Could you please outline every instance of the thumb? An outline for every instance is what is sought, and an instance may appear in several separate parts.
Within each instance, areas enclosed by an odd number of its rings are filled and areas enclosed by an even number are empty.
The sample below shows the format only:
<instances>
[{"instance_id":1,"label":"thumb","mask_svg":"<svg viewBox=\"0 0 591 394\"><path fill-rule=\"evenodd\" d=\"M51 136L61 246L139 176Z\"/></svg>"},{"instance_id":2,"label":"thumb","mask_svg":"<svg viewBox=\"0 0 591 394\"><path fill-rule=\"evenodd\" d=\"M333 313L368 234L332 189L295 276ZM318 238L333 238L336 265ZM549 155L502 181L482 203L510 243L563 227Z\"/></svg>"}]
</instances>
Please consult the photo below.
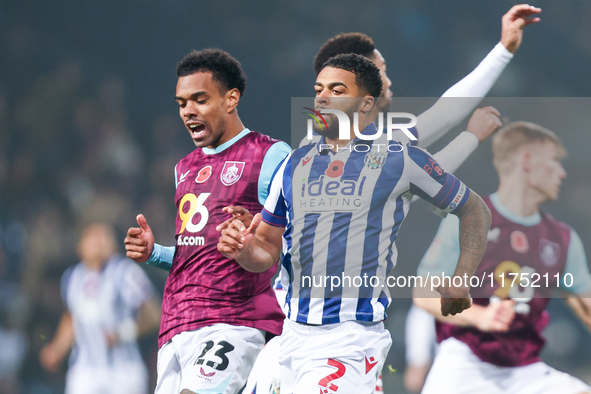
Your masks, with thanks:
<instances>
[{"instance_id":1,"label":"thumb","mask_svg":"<svg viewBox=\"0 0 591 394\"><path fill-rule=\"evenodd\" d=\"M246 232L247 233L254 233L260 224L262 220L262 215L259 213L257 213L253 218L253 219L249 227Z\"/></svg>"},{"instance_id":2,"label":"thumb","mask_svg":"<svg viewBox=\"0 0 591 394\"><path fill-rule=\"evenodd\" d=\"M150 232L151 230L150 226L148 225L146 220L143 214L138 214L136 218L137 222L141 229L145 232Z\"/></svg>"}]
</instances>

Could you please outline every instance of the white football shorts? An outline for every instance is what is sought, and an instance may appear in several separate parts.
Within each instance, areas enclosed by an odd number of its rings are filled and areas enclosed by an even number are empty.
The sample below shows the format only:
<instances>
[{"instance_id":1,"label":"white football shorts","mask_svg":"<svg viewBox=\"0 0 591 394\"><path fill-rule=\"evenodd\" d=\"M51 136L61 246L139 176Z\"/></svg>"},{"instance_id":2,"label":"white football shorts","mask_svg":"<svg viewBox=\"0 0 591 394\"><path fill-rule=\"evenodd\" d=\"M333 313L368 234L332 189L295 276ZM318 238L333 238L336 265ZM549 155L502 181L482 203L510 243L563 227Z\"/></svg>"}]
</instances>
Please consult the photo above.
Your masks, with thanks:
<instances>
[{"instance_id":1,"label":"white football shorts","mask_svg":"<svg viewBox=\"0 0 591 394\"><path fill-rule=\"evenodd\" d=\"M286 319L281 338L281 350L279 360L281 367L281 394L308 394L312 393L331 394L349 394L372 393L376 390L376 385L392 341L389 333L381 322L368 324L351 321L319 326L304 325Z\"/></svg>"},{"instance_id":2,"label":"white football shorts","mask_svg":"<svg viewBox=\"0 0 591 394\"><path fill-rule=\"evenodd\" d=\"M265 342L264 332L254 328L224 324L216 324L191 331L179 333L161 347L158 353L156 394L179 394L184 388L197 393L206 392L210 394L234 394L243 388L257 356L263 347Z\"/></svg>"},{"instance_id":3,"label":"white football shorts","mask_svg":"<svg viewBox=\"0 0 591 394\"><path fill-rule=\"evenodd\" d=\"M480 360L470 349L466 344L454 338L445 339L440 345L438 352L423 389L422 394L471 394L475 393L484 394L576 394L588 392L591 388L578 379L555 369L542 362L537 362L526 366L512 367L502 367Z\"/></svg>"}]
</instances>

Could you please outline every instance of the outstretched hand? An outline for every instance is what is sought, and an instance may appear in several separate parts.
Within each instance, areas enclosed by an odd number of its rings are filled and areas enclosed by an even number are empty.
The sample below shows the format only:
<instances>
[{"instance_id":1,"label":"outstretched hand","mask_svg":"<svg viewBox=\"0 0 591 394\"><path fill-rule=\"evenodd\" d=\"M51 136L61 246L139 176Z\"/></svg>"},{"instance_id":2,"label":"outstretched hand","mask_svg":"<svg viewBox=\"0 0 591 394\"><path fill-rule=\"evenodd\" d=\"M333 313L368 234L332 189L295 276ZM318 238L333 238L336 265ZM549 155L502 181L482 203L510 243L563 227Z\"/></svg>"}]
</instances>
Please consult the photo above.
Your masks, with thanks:
<instances>
[{"instance_id":1,"label":"outstretched hand","mask_svg":"<svg viewBox=\"0 0 591 394\"><path fill-rule=\"evenodd\" d=\"M140 227L132 227L128 229L127 235L124 241L127 257L128 257L137 262L143 262L147 261L153 251L155 240L152 231L143 214L138 214L136 219Z\"/></svg>"},{"instance_id":2,"label":"outstretched hand","mask_svg":"<svg viewBox=\"0 0 591 394\"><path fill-rule=\"evenodd\" d=\"M514 53L518 49L521 44L523 36L523 31L524 27L540 21L540 17L530 17L533 15L539 14L542 10L539 8L525 4L520 4L512 7L502 18L502 22L501 43L506 47L509 52Z\"/></svg>"},{"instance_id":3,"label":"outstretched hand","mask_svg":"<svg viewBox=\"0 0 591 394\"><path fill-rule=\"evenodd\" d=\"M250 246L254 238L256 231L262 220L262 216L259 212L252 219L250 224L247 228L242 221L238 219L232 219L230 223L225 228L221 230L221 236L217 248L223 255L229 258L234 259L238 258L246 247Z\"/></svg>"}]
</instances>

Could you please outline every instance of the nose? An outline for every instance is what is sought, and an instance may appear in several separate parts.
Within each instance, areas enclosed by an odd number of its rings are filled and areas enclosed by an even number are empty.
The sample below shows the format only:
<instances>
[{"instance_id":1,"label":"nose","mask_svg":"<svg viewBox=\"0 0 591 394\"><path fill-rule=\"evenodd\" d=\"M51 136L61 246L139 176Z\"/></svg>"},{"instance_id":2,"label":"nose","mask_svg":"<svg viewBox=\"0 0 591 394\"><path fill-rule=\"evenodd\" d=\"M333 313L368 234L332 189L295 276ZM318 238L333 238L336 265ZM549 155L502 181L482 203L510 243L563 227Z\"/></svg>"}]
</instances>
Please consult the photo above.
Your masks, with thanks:
<instances>
[{"instance_id":1,"label":"nose","mask_svg":"<svg viewBox=\"0 0 591 394\"><path fill-rule=\"evenodd\" d=\"M562 164L559 164L559 175L560 179L563 179L567 177L567 173Z\"/></svg>"},{"instance_id":2,"label":"nose","mask_svg":"<svg viewBox=\"0 0 591 394\"><path fill-rule=\"evenodd\" d=\"M329 93L325 90L322 91L322 92L315 97L315 107L329 105L330 103Z\"/></svg>"},{"instance_id":3,"label":"nose","mask_svg":"<svg viewBox=\"0 0 591 394\"><path fill-rule=\"evenodd\" d=\"M198 114L197 109L197 107L194 101L190 100L188 100L184 108L182 108L181 113L183 117L188 118L195 116Z\"/></svg>"}]
</instances>

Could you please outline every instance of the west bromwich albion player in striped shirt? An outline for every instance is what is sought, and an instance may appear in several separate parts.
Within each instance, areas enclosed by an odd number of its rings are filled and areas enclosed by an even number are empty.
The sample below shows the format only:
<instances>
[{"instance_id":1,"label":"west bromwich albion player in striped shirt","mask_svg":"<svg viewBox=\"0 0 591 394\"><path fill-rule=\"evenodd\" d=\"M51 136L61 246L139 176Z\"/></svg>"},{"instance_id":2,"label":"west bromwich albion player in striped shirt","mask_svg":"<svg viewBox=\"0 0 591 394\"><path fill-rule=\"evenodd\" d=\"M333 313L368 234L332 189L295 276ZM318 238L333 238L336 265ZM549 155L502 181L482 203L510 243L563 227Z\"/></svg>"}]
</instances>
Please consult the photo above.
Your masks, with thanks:
<instances>
[{"instance_id":1,"label":"west bromwich albion player in striped shirt","mask_svg":"<svg viewBox=\"0 0 591 394\"><path fill-rule=\"evenodd\" d=\"M381 367L391 342L382 324L390 299L387 288L382 286L389 271L394 266L397 254L394 242L401 223L407 213L412 194L419 195L446 212L457 213L463 223L462 252L455 275L472 275L484 250L490 215L482 200L455 177L445 172L429 154L417 147L389 142L384 135L373 141L359 138L338 140L338 121L329 115L325 117L328 124L321 142L298 149L282 164L274 178L262 215L257 214L248 230L238 219L222 232L218 249L228 257L236 259L245 269L256 272L264 271L274 264L283 249L283 265L289 276L287 319L281 348L291 348L292 338L311 336L310 341L305 341L282 356L280 362L287 375L282 377L282 392L314 387L329 387L327 378L336 366L339 370L342 392L348 393L373 384ZM366 117L381 89L380 73L372 62L358 55L348 54L335 57L327 62L316 83L316 109L339 109L346 113L367 138L378 133L373 122L363 129ZM323 334L315 335L313 325L322 325L336 330L334 336L323 336L328 341L338 335L339 327L349 322L365 322L350 329L363 331L357 338L364 337L365 363L355 355L354 343L335 346L315 340ZM471 305L467 286L442 289L442 313L457 313ZM316 352L318 345L322 348L315 360L327 360L327 370L322 370L323 364L304 360ZM373 375L362 381L356 379L367 374ZM333 97L355 97L348 100L338 100ZM333 286L335 278L343 278L342 282ZM301 332L303 326L308 327L306 333ZM352 284L345 283L350 277Z\"/></svg>"}]
</instances>

